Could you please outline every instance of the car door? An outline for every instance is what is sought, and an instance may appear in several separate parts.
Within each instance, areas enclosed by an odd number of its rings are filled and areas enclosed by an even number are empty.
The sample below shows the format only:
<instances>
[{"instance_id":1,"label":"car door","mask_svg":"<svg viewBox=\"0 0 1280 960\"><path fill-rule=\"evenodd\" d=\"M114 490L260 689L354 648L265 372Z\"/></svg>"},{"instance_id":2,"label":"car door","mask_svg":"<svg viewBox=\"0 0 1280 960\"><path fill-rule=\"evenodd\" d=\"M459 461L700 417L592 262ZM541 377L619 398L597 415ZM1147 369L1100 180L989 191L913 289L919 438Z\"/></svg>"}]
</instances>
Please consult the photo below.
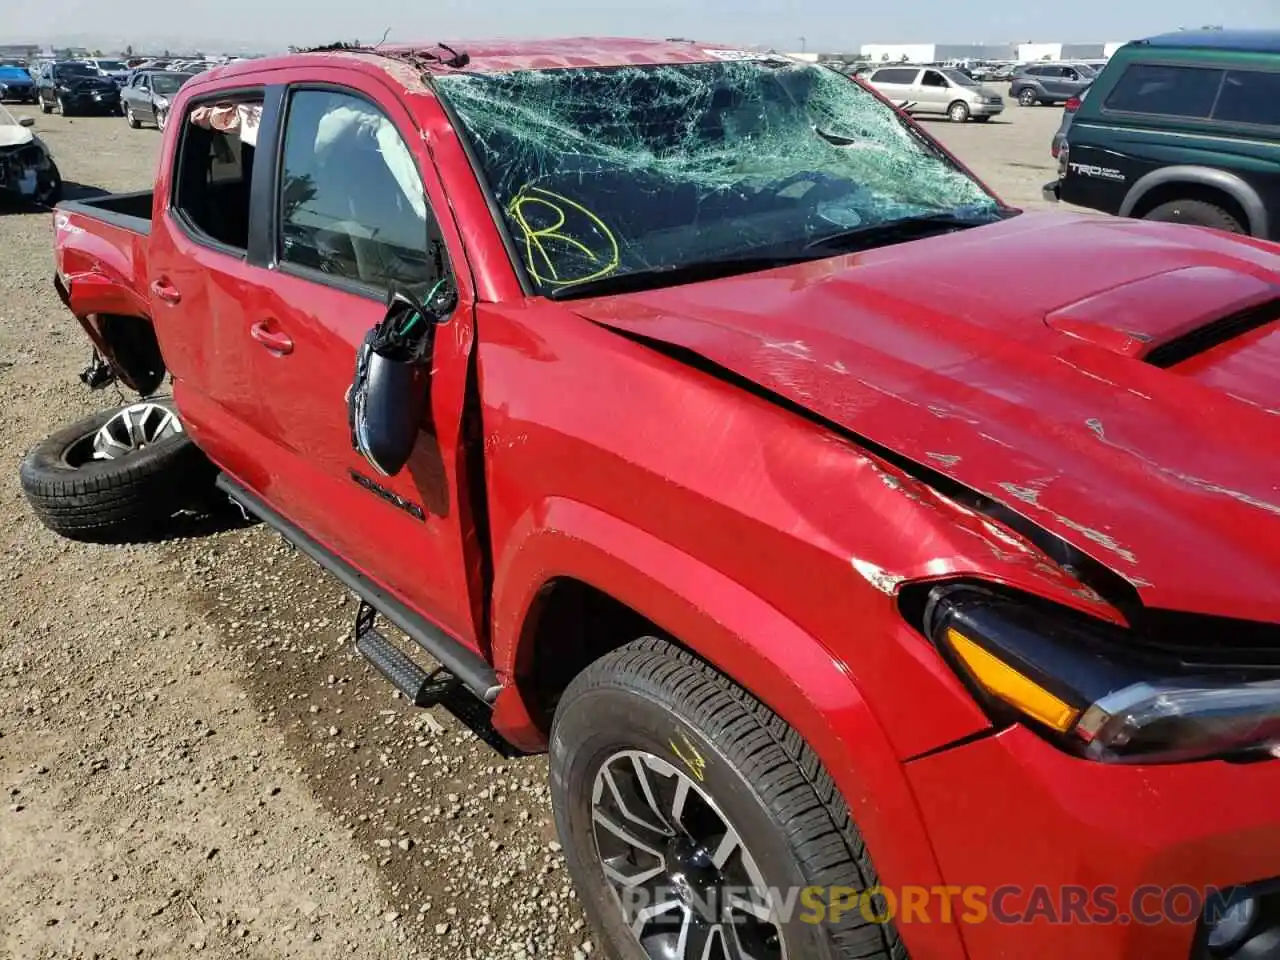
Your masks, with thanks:
<instances>
[{"instance_id":1,"label":"car door","mask_svg":"<svg viewBox=\"0 0 1280 960\"><path fill-rule=\"evenodd\" d=\"M1067 72L1069 68L1055 65L1055 66L1043 68L1043 86L1048 100L1064 100L1068 98L1066 80Z\"/></svg>"},{"instance_id":2,"label":"car door","mask_svg":"<svg viewBox=\"0 0 1280 960\"><path fill-rule=\"evenodd\" d=\"M914 86L912 96L920 104L919 113L944 114L951 100L951 91L948 81L940 71L933 69L924 69L920 73Z\"/></svg>"},{"instance_id":3,"label":"car door","mask_svg":"<svg viewBox=\"0 0 1280 960\"><path fill-rule=\"evenodd\" d=\"M459 477L465 470L460 434L472 333L470 281L458 236L450 231L449 209L413 116L388 87L345 70L308 71L308 83L289 88L283 117L275 187L278 201L271 273L254 281L263 294L245 323L238 349L252 353L254 386L263 402L254 428L264 442L257 492L315 539L463 641L475 644L478 630L469 596L464 550L469 531ZM359 343L384 315L389 284L410 284L423 293L440 282L458 289L457 305L436 336L430 411L407 466L397 476L383 477L353 449L345 405Z\"/></svg>"},{"instance_id":4,"label":"car door","mask_svg":"<svg viewBox=\"0 0 1280 960\"><path fill-rule=\"evenodd\" d=\"M1089 85L1090 79L1074 67L1067 66L1062 68L1061 92L1064 99L1076 96Z\"/></svg>"},{"instance_id":5,"label":"car door","mask_svg":"<svg viewBox=\"0 0 1280 960\"><path fill-rule=\"evenodd\" d=\"M122 92L122 97L135 116L140 120L150 120L150 75L144 72L134 76L131 82Z\"/></svg>"}]
</instances>

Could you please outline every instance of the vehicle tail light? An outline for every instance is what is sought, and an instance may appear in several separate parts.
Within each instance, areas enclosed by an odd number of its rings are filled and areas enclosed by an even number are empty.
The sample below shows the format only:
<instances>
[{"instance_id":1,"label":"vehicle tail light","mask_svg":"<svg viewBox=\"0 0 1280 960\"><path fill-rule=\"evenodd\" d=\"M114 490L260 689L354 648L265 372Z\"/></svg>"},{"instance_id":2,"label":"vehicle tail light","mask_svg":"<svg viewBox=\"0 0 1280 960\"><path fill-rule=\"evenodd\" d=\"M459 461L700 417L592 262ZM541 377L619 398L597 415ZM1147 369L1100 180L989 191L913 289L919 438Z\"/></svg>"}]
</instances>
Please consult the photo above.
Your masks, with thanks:
<instances>
[{"instance_id":1,"label":"vehicle tail light","mask_svg":"<svg viewBox=\"0 0 1280 960\"><path fill-rule=\"evenodd\" d=\"M1081 99L1077 96L1073 96L1065 102L1065 112L1072 113L1076 112L1081 105Z\"/></svg>"}]
</instances>

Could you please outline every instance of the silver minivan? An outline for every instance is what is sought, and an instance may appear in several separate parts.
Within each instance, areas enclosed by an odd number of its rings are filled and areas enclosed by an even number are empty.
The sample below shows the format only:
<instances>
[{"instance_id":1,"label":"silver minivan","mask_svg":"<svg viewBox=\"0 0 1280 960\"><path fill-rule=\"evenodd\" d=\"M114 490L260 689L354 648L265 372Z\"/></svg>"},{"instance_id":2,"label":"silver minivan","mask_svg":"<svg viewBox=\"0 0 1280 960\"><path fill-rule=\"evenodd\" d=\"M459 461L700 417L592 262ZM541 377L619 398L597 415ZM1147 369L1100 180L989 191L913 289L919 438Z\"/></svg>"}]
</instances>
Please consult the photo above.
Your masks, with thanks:
<instances>
[{"instance_id":1,"label":"silver minivan","mask_svg":"<svg viewBox=\"0 0 1280 960\"><path fill-rule=\"evenodd\" d=\"M933 114L946 116L954 122L964 122L970 119L985 121L1003 112L1005 108L1004 99L998 94L957 69L898 65L879 68L866 79L870 85L888 99L896 103L906 103L907 112L914 114Z\"/></svg>"}]
</instances>

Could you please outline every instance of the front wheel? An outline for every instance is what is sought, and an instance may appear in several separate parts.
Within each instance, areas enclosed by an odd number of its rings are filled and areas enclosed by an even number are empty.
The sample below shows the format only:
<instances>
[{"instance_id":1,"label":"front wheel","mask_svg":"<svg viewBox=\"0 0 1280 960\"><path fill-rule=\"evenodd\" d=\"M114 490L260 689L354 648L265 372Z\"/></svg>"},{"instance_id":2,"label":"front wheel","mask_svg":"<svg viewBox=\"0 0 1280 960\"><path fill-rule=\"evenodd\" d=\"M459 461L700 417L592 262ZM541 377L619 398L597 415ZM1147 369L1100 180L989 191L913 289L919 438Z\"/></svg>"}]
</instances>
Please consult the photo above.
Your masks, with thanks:
<instances>
[{"instance_id":1,"label":"front wheel","mask_svg":"<svg viewBox=\"0 0 1280 960\"><path fill-rule=\"evenodd\" d=\"M157 110L156 115L156 123L158 130L164 132L167 120L167 110Z\"/></svg>"},{"instance_id":2,"label":"front wheel","mask_svg":"<svg viewBox=\"0 0 1280 960\"><path fill-rule=\"evenodd\" d=\"M45 101L43 94L37 94L37 100L43 114L51 114L53 109L53 105Z\"/></svg>"},{"instance_id":3,"label":"front wheel","mask_svg":"<svg viewBox=\"0 0 1280 960\"><path fill-rule=\"evenodd\" d=\"M141 125L139 121L134 113L131 105L125 105L125 116L128 126L132 129L138 129Z\"/></svg>"},{"instance_id":4,"label":"front wheel","mask_svg":"<svg viewBox=\"0 0 1280 960\"><path fill-rule=\"evenodd\" d=\"M883 960L906 957L883 901L874 896L863 909L847 900L840 911L823 909L835 887L862 892L876 886L875 874L846 804L815 754L780 718L705 663L665 641L653 637L637 640L600 659L571 682L557 708L551 738L551 793L556 824L576 887L597 930L621 960L802 960Z\"/></svg>"},{"instance_id":5,"label":"front wheel","mask_svg":"<svg viewBox=\"0 0 1280 960\"><path fill-rule=\"evenodd\" d=\"M58 108L62 116L67 117L71 115L66 99L60 95L57 100Z\"/></svg>"},{"instance_id":6,"label":"front wheel","mask_svg":"<svg viewBox=\"0 0 1280 960\"><path fill-rule=\"evenodd\" d=\"M1206 201L1188 199L1174 201L1159 205L1147 213L1143 219L1161 222L1182 223L1213 228L1235 234L1242 234L1246 232L1242 223L1226 209Z\"/></svg>"},{"instance_id":7,"label":"front wheel","mask_svg":"<svg viewBox=\"0 0 1280 960\"><path fill-rule=\"evenodd\" d=\"M951 122L960 123L964 123L968 121L970 116L970 111L967 105L962 101L958 100L951 104L948 110L948 116Z\"/></svg>"},{"instance_id":8,"label":"front wheel","mask_svg":"<svg viewBox=\"0 0 1280 960\"><path fill-rule=\"evenodd\" d=\"M1035 106L1038 102L1038 98L1036 92L1031 88L1023 88L1019 93L1017 99L1020 106L1027 107Z\"/></svg>"}]
</instances>

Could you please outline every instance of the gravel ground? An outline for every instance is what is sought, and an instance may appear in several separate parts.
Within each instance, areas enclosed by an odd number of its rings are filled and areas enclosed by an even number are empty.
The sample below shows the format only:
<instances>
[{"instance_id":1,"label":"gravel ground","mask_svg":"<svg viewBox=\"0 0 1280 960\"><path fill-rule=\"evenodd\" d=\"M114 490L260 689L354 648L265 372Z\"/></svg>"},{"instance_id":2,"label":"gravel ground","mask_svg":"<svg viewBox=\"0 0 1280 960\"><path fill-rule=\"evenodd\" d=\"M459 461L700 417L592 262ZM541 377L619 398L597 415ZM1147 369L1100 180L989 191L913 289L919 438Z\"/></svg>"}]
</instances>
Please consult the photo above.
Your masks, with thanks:
<instances>
[{"instance_id":1,"label":"gravel ground","mask_svg":"<svg viewBox=\"0 0 1280 960\"><path fill-rule=\"evenodd\" d=\"M57 539L33 520L17 484L17 463L30 445L56 428L117 401L114 390L92 395L75 380L89 353L87 343L52 291L51 216L0 207L0 462L0 692L0 956L13 958L212 957L498 958L533 957L581 958L594 952L554 839L543 758L503 760L445 712L412 710L352 652L349 631L356 604L331 581L261 525L222 529L146 546L86 546ZM1047 147L1061 110L1016 108L987 125L927 122L929 128L1011 203L1040 207L1039 186L1054 175ZM19 107L14 112L34 116L74 195L146 188L161 139L155 130L130 131L121 118L62 118Z\"/></svg>"}]
</instances>

